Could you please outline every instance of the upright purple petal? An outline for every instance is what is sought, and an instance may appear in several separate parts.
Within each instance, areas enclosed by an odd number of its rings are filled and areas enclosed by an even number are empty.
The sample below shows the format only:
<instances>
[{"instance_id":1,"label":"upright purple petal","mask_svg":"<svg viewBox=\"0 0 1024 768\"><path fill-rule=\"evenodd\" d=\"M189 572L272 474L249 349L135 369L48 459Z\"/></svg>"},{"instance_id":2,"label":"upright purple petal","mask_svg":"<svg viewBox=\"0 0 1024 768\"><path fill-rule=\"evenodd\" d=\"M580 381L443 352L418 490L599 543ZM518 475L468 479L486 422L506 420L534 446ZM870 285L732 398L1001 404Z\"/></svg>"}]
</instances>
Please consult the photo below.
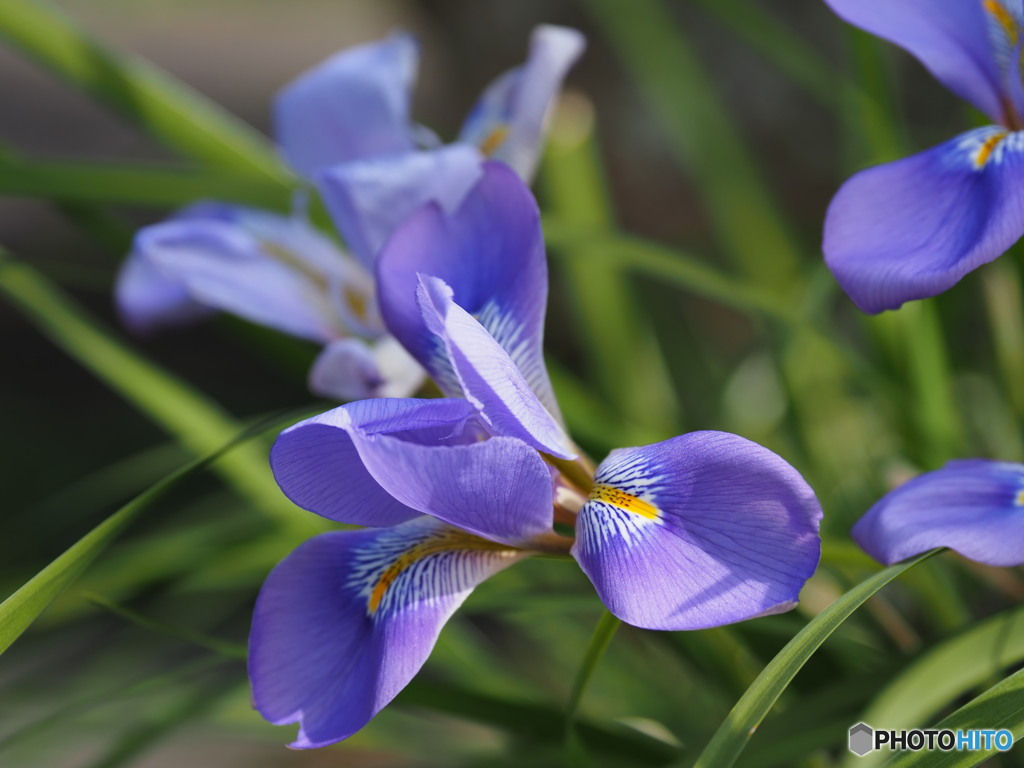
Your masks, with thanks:
<instances>
[{"instance_id":1,"label":"upright purple petal","mask_svg":"<svg viewBox=\"0 0 1024 768\"><path fill-rule=\"evenodd\" d=\"M362 319L366 327L379 323L372 295L367 294L369 276L302 218L281 216L256 210L213 204L198 204L168 221L140 229L117 287L117 302L127 323L143 330L178 321L195 304L228 312L287 333L322 343L345 333L335 296L361 294L367 311ZM350 313L353 323L359 319Z\"/></svg>"},{"instance_id":2,"label":"upright purple petal","mask_svg":"<svg viewBox=\"0 0 1024 768\"><path fill-rule=\"evenodd\" d=\"M476 145L486 154L509 165L526 181L532 180L541 151L551 110L566 74L582 53L586 43L583 34L570 28L542 25L533 30L529 56L525 64L501 75L485 91L464 124L459 140Z\"/></svg>"},{"instance_id":3,"label":"upright purple petal","mask_svg":"<svg viewBox=\"0 0 1024 768\"><path fill-rule=\"evenodd\" d=\"M249 671L255 708L273 724L301 724L294 747L307 748L323 746L347 738L361 728L405 687L424 664L444 624L477 584L528 554L471 536L432 519L420 517L393 528L325 533L303 544L271 572L257 599L250 639Z\"/></svg>"},{"instance_id":4,"label":"upright purple petal","mask_svg":"<svg viewBox=\"0 0 1024 768\"><path fill-rule=\"evenodd\" d=\"M394 338L389 336L369 344L360 339L350 338L342 339L329 343L316 359L309 373L309 388L314 394L340 400L356 400L370 398L398 398L410 396L422 385L426 371L401 346Z\"/></svg>"},{"instance_id":5,"label":"upright purple petal","mask_svg":"<svg viewBox=\"0 0 1024 768\"><path fill-rule=\"evenodd\" d=\"M386 240L397 227L421 205L434 200L446 211L454 210L480 177L482 157L473 146L458 144L427 151L414 151L340 164L320 172L316 178L322 197L347 245L365 265L370 266Z\"/></svg>"},{"instance_id":6,"label":"upright purple petal","mask_svg":"<svg viewBox=\"0 0 1024 768\"><path fill-rule=\"evenodd\" d=\"M986 113L993 121L1006 123L1006 97L1001 85L1002 80L989 32L990 21L985 0L826 0L830 7L846 21L900 46L916 57L941 82L954 93Z\"/></svg>"},{"instance_id":7,"label":"upright purple petal","mask_svg":"<svg viewBox=\"0 0 1024 768\"><path fill-rule=\"evenodd\" d=\"M414 150L409 114L410 93L416 76L418 53L415 41L409 35L397 34L384 40L347 49L337 54L300 76L281 91L276 99L274 113L276 138L287 162L300 174L311 177L319 170L342 162Z\"/></svg>"},{"instance_id":8,"label":"upright purple petal","mask_svg":"<svg viewBox=\"0 0 1024 768\"><path fill-rule=\"evenodd\" d=\"M864 170L850 178L834 197L826 216L823 248L827 264L848 295L862 310L872 313L897 308L906 301L933 296L953 286L970 271L1000 256L1024 233L1024 133L990 127L973 130L928 151L891 163Z\"/></svg>"},{"instance_id":9,"label":"upright purple petal","mask_svg":"<svg viewBox=\"0 0 1024 768\"><path fill-rule=\"evenodd\" d=\"M351 403L302 422L282 432L271 453L271 465L277 481L286 495L301 507L334 520L360 525L387 526L424 512L479 536L515 545L552 529L552 477L538 453L521 441L506 436L484 440L474 407L465 400L376 399Z\"/></svg>"},{"instance_id":10,"label":"upright purple petal","mask_svg":"<svg viewBox=\"0 0 1024 768\"><path fill-rule=\"evenodd\" d=\"M434 375L443 380L446 371L438 369L437 340L418 309L417 296L421 274L442 279L454 292L454 302L479 320L519 368L531 388L551 414L560 418L544 362L542 347L547 294L547 266L537 204L523 182L503 163L485 162L484 173L456 211L447 215L435 205L422 207L397 230L384 247L376 263L379 301L383 318L391 333Z\"/></svg>"},{"instance_id":11,"label":"upright purple petal","mask_svg":"<svg viewBox=\"0 0 1024 768\"><path fill-rule=\"evenodd\" d=\"M422 313L430 329L442 343L437 352L444 357L436 362L435 369L446 372L436 380L447 389L455 388L448 378L446 364L450 364L458 390L477 407L492 433L519 438L539 450L564 458L573 459L577 454L575 447L557 419L545 408L514 361L477 319L453 302L452 289L437 277L421 277L418 299Z\"/></svg>"},{"instance_id":12,"label":"upright purple petal","mask_svg":"<svg viewBox=\"0 0 1024 768\"><path fill-rule=\"evenodd\" d=\"M594 491L579 513L574 554L609 610L624 621L644 628L672 630L706 628L791 609L796 602L800 589L816 568L820 552L818 529L821 511L813 491L791 466L769 450L735 435L718 432L695 432L645 447L616 450L597 468Z\"/></svg>"},{"instance_id":13,"label":"upright purple petal","mask_svg":"<svg viewBox=\"0 0 1024 768\"><path fill-rule=\"evenodd\" d=\"M892 564L937 547L948 547L973 560L995 566L1024 565L1024 464L974 459L951 461L941 469L920 475L887 494L858 521L852 532L857 543L874 558L885 564Z\"/></svg>"}]
</instances>

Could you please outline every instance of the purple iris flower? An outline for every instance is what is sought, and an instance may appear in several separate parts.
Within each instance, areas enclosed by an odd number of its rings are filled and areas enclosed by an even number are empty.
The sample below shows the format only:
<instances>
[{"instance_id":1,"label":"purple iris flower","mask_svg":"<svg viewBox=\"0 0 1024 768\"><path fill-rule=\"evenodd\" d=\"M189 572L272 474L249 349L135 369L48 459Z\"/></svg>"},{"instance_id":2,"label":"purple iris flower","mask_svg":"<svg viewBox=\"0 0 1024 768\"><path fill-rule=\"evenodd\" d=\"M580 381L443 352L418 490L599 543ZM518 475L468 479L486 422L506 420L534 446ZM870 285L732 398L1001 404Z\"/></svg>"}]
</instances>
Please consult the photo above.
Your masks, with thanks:
<instances>
[{"instance_id":1,"label":"purple iris flower","mask_svg":"<svg viewBox=\"0 0 1024 768\"><path fill-rule=\"evenodd\" d=\"M577 31L545 25L534 30L528 62L498 78L483 94L456 143L442 147L427 130L410 122L409 109L418 56L415 41L405 33L340 52L294 81L279 94L275 106L275 130L284 158L298 173L317 185L349 252L321 234L299 213L290 216L216 203L191 205L169 220L140 230L118 280L116 299L125 323L140 332L188 322L220 309L325 346L310 373L310 388L318 394L343 399L411 394L422 383L424 371L387 332L378 312L372 276L374 257L397 224L428 200L452 210L478 178L486 155L507 162L528 180L533 174L543 140L550 109L569 67L581 53L585 42Z\"/></svg>"},{"instance_id":2,"label":"purple iris flower","mask_svg":"<svg viewBox=\"0 0 1024 768\"><path fill-rule=\"evenodd\" d=\"M855 539L865 551L882 563L891 564L939 547L947 547L972 560L996 566L1024 565L1024 464L978 459L950 461L944 468L920 475L890 492L871 508L855 525L852 532Z\"/></svg>"},{"instance_id":3,"label":"purple iris flower","mask_svg":"<svg viewBox=\"0 0 1024 768\"><path fill-rule=\"evenodd\" d=\"M818 563L820 508L813 492L795 469L769 450L730 433L696 432L647 446L613 451L595 470L565 433L541 355L548 278L537 207L523 181L504 164L488 162L479 181L452 213L433 203L416 212L389 240L376 263L379 304L389 329L436 380L448 397L434 400L380 399L351 403L302 422L281 433L270 458L280 488L299 506L333 520L370 528L320 535L293 552L271 573L258 598L250 642L249 668L256 708L272 723L300 723L297 747L316 747L344 739L362 727L409 682L426 660L445 622L478 583L518 560L542 551L574 556L612 613L638 627L673 630L711 627L790 609ZM556 521L575 528L575 536L563 536L552 529Z\"/></svg>"},{"instance_id":4,"label":"purple iris flower","mask_svg":"<svg viewBox=\"0 0 1024 768\"><path fill-rule=\"evenodd\" d=\"M986 114L996 125L971 130L939 146L901 160L861 171L848 180L834 197L826 215L823 246L826 262L847 294L863 311L874 313L897 308L907 301L937 295L957 283L966 273L998 257L1024 234L1024 91L1021 52L1024 15L1022 0L825 0L844 20L903 47L920 60L941 83Z\"/></svg>"}]
</instances>

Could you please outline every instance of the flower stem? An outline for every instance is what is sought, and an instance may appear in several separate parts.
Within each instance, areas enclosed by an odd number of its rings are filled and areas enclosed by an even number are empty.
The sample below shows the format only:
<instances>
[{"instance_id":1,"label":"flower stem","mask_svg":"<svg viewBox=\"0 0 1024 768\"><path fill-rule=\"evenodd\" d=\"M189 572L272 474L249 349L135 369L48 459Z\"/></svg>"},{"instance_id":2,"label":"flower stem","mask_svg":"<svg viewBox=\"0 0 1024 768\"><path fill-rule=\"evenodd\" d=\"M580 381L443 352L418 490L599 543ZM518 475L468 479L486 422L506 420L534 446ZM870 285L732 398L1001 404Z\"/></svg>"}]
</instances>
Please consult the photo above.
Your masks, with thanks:
<instances>
[{"instance_id":1,"label":"flower stem","mask_svg":"<svg viewBox=\"0 0 1024 768\"><path fill-rule=\"evenodd\" d=\"M567 481L574 485L585 494L589 494L594 484L594 475L595 467L592 461L582 453L574 460L562 459L542 452L542 456L547 463L558 470Z\"/></svg>"},{"instance_id":2,"label":"flower stem","mask_svg":"<svg viewBox=\"0 0 1024 768\"><path fill-rule=\"evenodd\" d=\"M565 710L565 722L567 738L571 730L584 691L598 664L611 642L622 621L606 610L599 620L592 635L581 665L577 673Z\"/></svg>"}]
</instances>

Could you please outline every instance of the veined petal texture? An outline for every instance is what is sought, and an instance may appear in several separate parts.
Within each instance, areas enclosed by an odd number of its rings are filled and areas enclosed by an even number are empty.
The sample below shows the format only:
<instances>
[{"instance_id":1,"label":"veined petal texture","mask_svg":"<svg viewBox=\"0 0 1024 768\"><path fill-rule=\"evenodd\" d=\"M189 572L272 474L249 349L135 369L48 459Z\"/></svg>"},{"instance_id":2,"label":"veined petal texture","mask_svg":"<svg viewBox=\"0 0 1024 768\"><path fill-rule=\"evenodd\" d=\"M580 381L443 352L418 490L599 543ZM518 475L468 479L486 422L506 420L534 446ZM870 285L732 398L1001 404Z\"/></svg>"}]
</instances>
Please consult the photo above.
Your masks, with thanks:
<instances>
[{"instance_id":1,"label":"veined petal texture","mask_svg":"<svg viewBox=\"0 0 1024 768\"><path fill-rule=\"evenodd\" d=\"M827 264L845 291L862 310L873 313L896 308L906 301L933 296L956 284L966 273L998 257L1024 233L1024 134L993 127L974 129L944 144L905 159L861 171L846 182L830 203L825 222L823 248Z\"/></svg>"},{"instance_id":2,"label":"veined petal texture","mask_svg":"<svg viewBox=\"0 0 1024 768\"><path fill-rule=\"evenodd\" d=\"M127 325L145 332L194 314L196 305L229 312L248 320L321 343L345 335L338 297L359 296L363 313L348 312L350 322L380 331L373 295L368 293L369 275L301 217L288 217L257 210L202 202L183 210L175 218L141 229L118 280L115 298Z\"/></svg>"},{"instance_id":3,"label":"veined petal texture","mask_svg":"<svg viewBox=\"0 0 1024 768\"><path fill-rule=\"evenodd\" d=\"M1006 97L990 31L993 15L1000 13L993 7L1005 8L996 0L826 0L829 6L846 21L903 48L920 60L933 75L956 95L973 104L996 122L1005 122Z\"/></svg>"},{"instance_id":4,"label":"veined petal texture","mask_svg":"<svg viewBox=\"0 0 1024 768\"><path fill-rule=\"evenodd\" d=\"M417 299L421 274L442 279L452 290L455 303L478 320L514 362L535 394L556 419L561 420L543 360L543 334L547 295L547 266L537 204L521 179L503 163L486 162L480 181L468 192L459 208L448 215L436 205L424 206L403 223L385 245L376 262L379 302L386 326L443 386L452 384L449 371L438 360L438 340L421 313ZM448 390L452 396L462 393Z\"/></svg>"},{"instance_id":5,"label":"veined petal texture","mask_svg":"<svg viewBox=\"0 0 1024 768\"><path fill-rule=\"evenodd\" d=\"M261 715L274 724L300 723L300 731L293 747L318 747L344 739L360 729L410 681L427 659L445 622L480 582L528 554L469 535L431 518L420 517L392 528L325 533L300 546L271 572L257 599L250 639L249 668L254 704Z\"/></svg>"},{"instance_id":6,"label":"veined petal texture","mask_svg":"<svg viewBox=\"0 0 1024 768\"><path fill-rule=\"evenodd\" d=\"M583 52L586 44L584 36L574 29L548 25L536 27L531 37L529 57L524 64L501 75L486 89L465 122L458 140L476 145L486 154L509 165L527 182L532 179L543 145L551 110L567 72Z\"/></svg>"},{"instance_id":7,"label":"veined petal texture","mask_svg":"<svg viewBox=\"0 0 1024 768\"><path fill-rule=\"evenodd\" d=\"M317 171L336 164L354 160L414 150L409 112L410 96L418 64L417 44L408 34L396 34L384 40L350 48L336 54L296 79L279 93L274 108L275 134L285 159L298 173L311 178Z\"/></svg>"},{"instance_id":8,"label":"veined petal texture","mask_svg":"<svg viewBox=\"0 0 1024 768\"><path fill-rule=\"evenodd\" d=\"M820 553L818 530L821 510L812 490L795 469L771 451L735 435L719 432L695 432L645 447L615 450L598 466L594 489L579 514L573 553L611 613L631 624L650 629L673 630L706 628L787 610L795 605L800 589L816 568Z\"/></svg>"},{"instance_id":9,"label":"veined petal texture","mask_svg":"<svg viewBox=\"0 0 1024 768\"><path fill-rule=\"evenodd\" d=\"M952 461L942 468L916 477L887 494L866 513L853 528L853 537L864 550L882 563L891 564L937 547L948 547L972 560L996 566L1024 565L1024 464L977 459Z\"/></svg>"},{"instance_id":10,"label":"veined petal texture","mask_svg":"<svg viewBox=\"0 0 1024 768\"><path fill-rule=\"evenodd\" d=\"M422 276L417 299L422 313L430 329L441 342L437 352L444 357L436 362L435 368L446 373L438 377L438 382L448 382L446 363L458 385L447 383L447 389L457 386L467 399L477 407L492 433L518 438L539 450L567 459L575 458L577 450L557 419L545 408L514 361L477 319L453 302L451 288L438 278Z\"/></svg>"},{"instance_id":11,"label":"veined petal texture","mask_svg":"<svg viewBox=\"0 0 1024 768\"><path fill-rule=\"evenodd\" d=\"M550 472L538 453L524 442L506 436L486 439L475 408L468 401L457 399L381 399L353 402L297 424L281 433L271 452L271 465L277 482L288 497L302 508L341 522L374 526L390 526L424 512L479 536L514 545L551 530L553 482Z\"/></svg>"}]
</instances>

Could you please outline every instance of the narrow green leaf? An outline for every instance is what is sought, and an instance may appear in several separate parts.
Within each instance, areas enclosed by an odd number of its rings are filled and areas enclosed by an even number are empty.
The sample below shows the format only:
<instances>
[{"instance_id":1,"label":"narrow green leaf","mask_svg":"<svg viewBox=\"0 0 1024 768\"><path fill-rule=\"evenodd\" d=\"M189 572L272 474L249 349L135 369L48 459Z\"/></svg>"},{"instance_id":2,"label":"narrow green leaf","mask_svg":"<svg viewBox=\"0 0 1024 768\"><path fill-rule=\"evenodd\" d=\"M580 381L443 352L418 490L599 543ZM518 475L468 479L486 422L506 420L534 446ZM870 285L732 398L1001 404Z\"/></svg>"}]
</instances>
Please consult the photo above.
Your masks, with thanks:
<instances>
[{"instance_id":1,"label":"narrow green leaf","mask_svg":"<svg viewBox=\"0 0 1024 768\"><path fill-rule=\"evenodd\" d=\"M139 613L96 594L88 593L83 595L88 601L111 612L115 615L152 632L184 641L207 649L226 657L242 660L247 658L247 646L219 639L188 628L170 624Z\"/></svg>"},{"instance_id":2,"label":"narrow green leaf","mask_svg":"<svg viewBox=\"0 0 1024 768\"><path fill-rule=\"evenodd\" d=\"M273 429L278 429L295 420L296 415L291 413L285 418L278 417L263 421L243 432L205 457L192 461L133 499L83 537L41 571L0 605L0 655L10 646L46 608L56 596L74 581L118 534L140 513L181 483L249 439Z\"/></svg>"},{"instance_id":3,"label":"narrow green leaf","mask_svg":"<svg viewBox=\"0 0 1024 768\"><path fill-rule=\"evenodd\" d=\"M623 267L613 262L587 259L586 248L565 243L563 248L579 248L580 254L560 262L567 280L574 318L578 318L582 351L589 361L590 380L603 395L628 417L646 424L661 425L672 422L675 408L672 388L654 335L649 328L649 318L640 314ZM596 232L613 230L613 215L595 132L592 104L582 95L568 94L562 98L555 113L542 168L546 200L551 210L568 223L589 227ZM645 387L637 387L627 372L643 371Z\"/></svg>"},{"instance_id":4,"label":"narrow green leaf","mask_svg":"<svg viewBox=\"0 0 1024 768\"><path fill-rule=\"evenodd\" d=\"M399 705L412 705L450 714L506 731L527 739L556 743L563 737L563 720L557 708L529 702L514 701L478 693L447 682L442 684L420 676L401 692L394 702ZM635 729L581 718L576 725L581 736L591 748L618 756L632 765L639 764L663 764L679 755L676 747Z\"/></svg>"},{"instance_id":5,"label":"narrow green leaf","mask_svg":"<svg viewBox=\"0 0 1024 768\"><path fill-rule=\"evenodd\" d=\"M976 729L1010 730L1016 743L1024 734L1024 670L1019 670L982 694L933 727L937 729L962 730ZM884 764L888 768L915 768L920 765L929 768L972 768L1001 752L995 749L973 751L940 751L900 752Z\"/></svg>"},{"instance_id":6,"label":"narrow green leaf","mask_svg":"<svg viewBox=\"0 0 1024 768\"><path fill-rule=\"evenodd\" d=\"M905 304L899 310L864 319L871 329L881 337L893 356L893 363L905 369L909 382L906 406L913 420L917 436L913 443L920 446L922 452L918 459L932 469L959 454L963 441L963 428L952 382L952 375L939 317L933 302L918 301Z\"/></svg>"},{"instance_id":7,"label":"narrow green leaf","mask_svg":"<svg viewBox=\"0 0 1024 768\"><path fill-rule=\"evenodd\" d=\"M1005 391L1019 419L1024 421L1024 334L1024 306L1019 269L1012 259L1004 257L982 270L981 276L985 299L985 305L993 337L997 360Z\"/></svg>"},{"instance_id":8,"label":"narrow green leaf","mask_svg":"<svg viewBox=\"0 0 1024 768\"><path fill-rule=\"evenodd\" d=\"M584 692L600 661L610 644L622 622L616 617L606 610L602 614L595 628L574 681L565 709L565 719L567 729L571 728Z\"/></svg>"},{"instance_id":9,"label":"narrow green leaf","mask_svg":"<svg viewBox=\"0 0 1024 768\"><path fill-rule=\"evenodd\" d=\"M828 637L858 608L872 596L902 573L935 554L939 550L934 550L907 562L886 568L847 592L808 623L768 664L736 704L698 758L693 768L728 768L733 765L755 731L794 677Z\"/></svg>"},{"instance_id":10,"label":"narrow green leaf","mask_svg":"<svg viewBox=\"0 0 1024 768\"><path fill-rule=\"evenodd\" d=\"M612 234L573 224L557 217L545 216L543 221L546 240L558 249L555 254L566 258L578 258L584 252L587 259L603 259L617 264L628 271L634 271L663 280L742 312L767 316L792 324L802 323L800 307L777 293L756 283L727 275L682 251L634 236L616 233Z\"/></svg>"},{"instance_id":11,"label":"narrow green leaf","mask_svg":"<svg viewBox=\"0 0 1024 768\"><path fill-rule=\"evenodd\" d=\"M31 268L8 257L0 250L0 291L35 324L43 334L173 436L194 455L203 455L226 443L243 427L210 399L123 345L57 288ZM248 445L230 455L215 467L222 478L260 510L287 525L303 525L305 516L294 514L294 508L279 491L270 474L265 449L258 445Z\"/></svg>"},{"instance_id":12,"label":"narrow green leaf","mask_svg":"<svg viewBox=\"0 0 1024 768\"><path fill-rule=\"evenodd\" d=\"M242 173L194 168L136 165L126 166L93 162L14 159L0 157L0 195L59 199L66 202L120 204L161 208L175 208L203 198L212 198L285 211L290 203L290 189L274 181L251 177Z\"/></svg>"},{"instance_id":13,"label":"narrow green leaf","mask_svg":"<svg viewBox=\"0 0 1024 768\"><path fill-rule=\"evenodd\" d=\"M1024 609L1020 607L977 623L960 634L930 649L890 681L858 719L878 727L890 729L912 728L926 725L929 719L969 691L983 684L1007 668L1024 660ZM842 764L844 768L869 768L883 764L887 756L886 752L873 752L861 758L849 754Z\"/></svg>"},{"instance_id":14,"label":"narrow green leaf","mask_svg":"<svg viewBox=\"0 0 1024 768\"><path fill-rule=\"evenodd\" d=\"M211 167L234 170L268 178L283 185L290 185L293 178L267 140L256 131L189 87L141 59L112 51L85 33L45 0L3 0L0 4L0 36L74 86L107 104L168 146Z\"/></svg>"},{"instance_id":15,"label":"narrow green leaf","mask_svg":"<svg viewBox=\"0 0 1024 768\"><path fill-rule=\"evenodd\" d=\"M856 84L842 80L840 73L836 72L830 61L818 53L804 38L779 21L774 14L760 5L746 0L698 0L701 6L762 55L794 83L800 86L823 105L839 109L844 92L860 90Z\"/></svg>"},{"instance_id":16,"label":"narrow green leaf","mask_svg":"<svg viewBox=\"0 0 1024 768\"><path fill-rule=\"evenodd\" d=\"M705 199L719 242L751 278L762 284L787 289L797 282L797 251L770 194L761 179L731 116L727 113L683 30L661 0L635 0L626 6L616 0L584 0L583 5L598 22L652 106L667 135L670 148L693 178Z\"/></svg>"}]
</instances>

